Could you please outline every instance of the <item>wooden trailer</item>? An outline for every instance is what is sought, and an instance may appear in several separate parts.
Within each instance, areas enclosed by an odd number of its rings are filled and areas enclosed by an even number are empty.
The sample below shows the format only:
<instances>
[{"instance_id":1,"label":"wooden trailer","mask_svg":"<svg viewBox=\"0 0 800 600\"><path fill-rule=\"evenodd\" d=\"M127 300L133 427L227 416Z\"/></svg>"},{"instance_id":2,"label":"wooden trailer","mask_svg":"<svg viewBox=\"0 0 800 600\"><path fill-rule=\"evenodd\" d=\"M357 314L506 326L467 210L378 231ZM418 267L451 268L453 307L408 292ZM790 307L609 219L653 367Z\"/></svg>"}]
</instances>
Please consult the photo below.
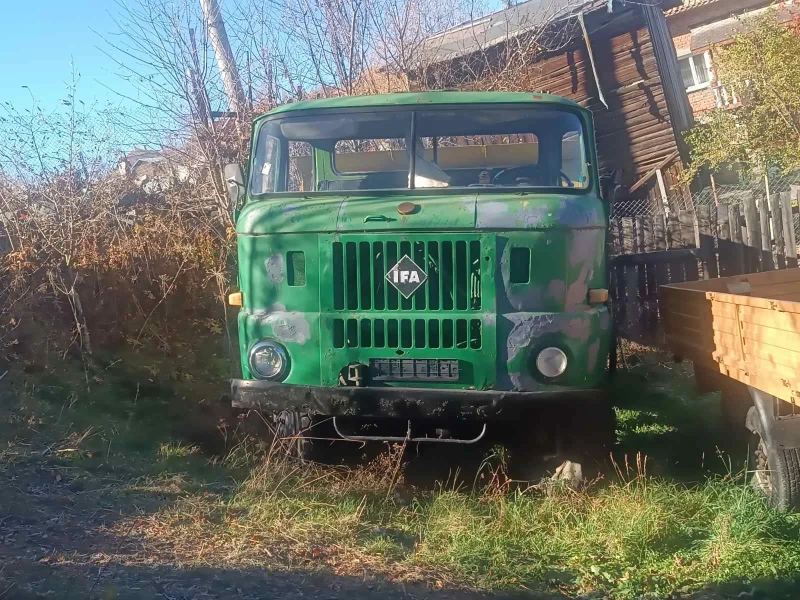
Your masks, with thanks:
<instances>
[{"instance_id":1,"label":"wooden trailer","mask_svg":"<svg viewBox=\"0 0 800 600\"><path fill-rule=\"evenodd\" d=\"M752 446L754 453L754 483L769 496L774 505L781 508L800 508L800 354L800 269L795 268L662 286L666 342L676 357L693 360L698 387L703 391L723 390L723 413L730 423L734 437L739 430L756 434Z\"/></svg>"}]
</instances>

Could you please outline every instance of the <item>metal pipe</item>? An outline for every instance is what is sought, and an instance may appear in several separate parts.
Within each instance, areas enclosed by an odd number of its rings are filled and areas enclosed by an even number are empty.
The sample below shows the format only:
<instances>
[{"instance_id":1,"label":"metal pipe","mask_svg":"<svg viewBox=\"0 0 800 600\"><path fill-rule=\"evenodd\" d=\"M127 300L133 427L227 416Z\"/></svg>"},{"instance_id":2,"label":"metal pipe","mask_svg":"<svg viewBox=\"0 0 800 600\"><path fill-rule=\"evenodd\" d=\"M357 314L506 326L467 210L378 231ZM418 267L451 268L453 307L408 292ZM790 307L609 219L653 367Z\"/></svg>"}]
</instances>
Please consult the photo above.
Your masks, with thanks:
<instances>
[{"instance_id":1,"label":"metal pipe","mask_svg":"<svg viewBox=\"0 0 800 600\"><path fill-rule=\"evenodd\" d=\"M415 111L411 113L411 130L410 134L411 142L411 147L409 173L409 189L415 189L415 180L416 158L416 113Z\"/></svg>"},{"instance_id":2,"label":"metal pipe","mask_svg":"<svg viewBox=\"0 0 800 600\"><path fill-rule=\"evenodd\" d=\"M415 438L411 437L411 421L408 421L406 436L402 437L398 436L368 436L344 434L339 428L337 424L336 417L333 417L333 424L335 432L344 440L361 442L372 441L383 441L403 443L424 443L428 442L433 443L443 443L467 445L476 443L481 440L485 436L488 424L484 423L480 433L476 438L464 440L463 439L441 438L431 438L427 437Z\"/></svg>"}]
</instances>

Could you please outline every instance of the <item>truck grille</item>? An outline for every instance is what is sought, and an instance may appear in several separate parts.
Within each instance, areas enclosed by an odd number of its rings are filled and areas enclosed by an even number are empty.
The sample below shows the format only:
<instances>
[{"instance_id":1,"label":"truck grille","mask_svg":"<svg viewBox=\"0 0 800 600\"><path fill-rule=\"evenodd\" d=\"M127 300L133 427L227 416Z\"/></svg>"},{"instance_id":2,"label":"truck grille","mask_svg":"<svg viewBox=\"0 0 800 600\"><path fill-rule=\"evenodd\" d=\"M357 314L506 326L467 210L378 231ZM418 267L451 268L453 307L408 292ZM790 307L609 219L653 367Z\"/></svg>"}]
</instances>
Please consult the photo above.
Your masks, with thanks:
<instances>
[{"instance_id":1,"label":"truck grille","mask_svg":"<svg viewBox=\"0 0 800 600\"><path fill-rule=\"evenodd\" d=\"M443 311L476 311L481 309L481 248L479 240L461 241L420 241L407 240L403 241L333 241L333 305L335 310L362 311L418 311L422 310ZM385 278L386 274L406 254L427 273L428 278L422 289L406 300Z\"/></svg>"},{"instance_id":2,"label":"truck grille","mask_svg":"<svg viewBox=\"0 0 800 600\"><path fill-rule=\"evenodd\" d=\"M435 318L419 319L381 319L357 318L341 319L336 318L333 323L333 344L335 348L431 348L480 349L482 344L482 321L478 319L439 319Z\"/></svg>"}]
</instances>

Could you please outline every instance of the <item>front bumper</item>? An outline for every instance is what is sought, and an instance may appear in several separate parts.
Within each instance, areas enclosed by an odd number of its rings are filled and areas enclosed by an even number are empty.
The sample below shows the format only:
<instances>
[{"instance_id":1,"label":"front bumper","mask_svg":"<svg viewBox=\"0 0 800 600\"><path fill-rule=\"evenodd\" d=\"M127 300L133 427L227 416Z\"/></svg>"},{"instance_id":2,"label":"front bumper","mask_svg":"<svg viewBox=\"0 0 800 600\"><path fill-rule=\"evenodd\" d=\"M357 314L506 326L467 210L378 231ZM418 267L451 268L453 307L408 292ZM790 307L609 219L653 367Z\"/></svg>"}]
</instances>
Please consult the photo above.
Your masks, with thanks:
<instances>
[{"instance_id":1,"label":"front bumper","mask_svg":"<svg viewBox=\"0 0 800 600\"><path fill-rule=\"evenodd\" d=\"M233 379L232 384L232 404L235 408L254 409L271 412L293 409L316 414L335 416L390 417L408 419L425 418L469 420L500 419L512 419L519 415L522 409L537 403L550 403L567 401L600 402L604 393L598 389L582 389L532 392L483 391L443 389L388 387L322 387L276 383L267 381Z\"/></svg>"}]
</instances>

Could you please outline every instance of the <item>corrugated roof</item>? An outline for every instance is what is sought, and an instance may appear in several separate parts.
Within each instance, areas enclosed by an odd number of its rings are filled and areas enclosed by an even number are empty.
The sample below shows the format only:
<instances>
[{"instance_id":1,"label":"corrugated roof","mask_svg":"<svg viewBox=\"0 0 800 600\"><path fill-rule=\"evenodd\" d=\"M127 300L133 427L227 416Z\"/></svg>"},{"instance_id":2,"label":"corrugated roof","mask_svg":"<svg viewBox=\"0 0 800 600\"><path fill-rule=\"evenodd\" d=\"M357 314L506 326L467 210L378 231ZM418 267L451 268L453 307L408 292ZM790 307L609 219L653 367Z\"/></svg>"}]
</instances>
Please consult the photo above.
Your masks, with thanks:
<instances>
[{"instance_id":1,"label":"corrugated roof","mask_svg":"<svg viewBox=\"0 0 800 600\"><path fill-rule=\"evenodd\" d=\"M665 10L665 15L668 17L694 9L702 6L716 3L722 0L682 0L682 4L671 9Z\"/></svg>"},{"instance_id":2,"label":"corrugated roof","mask_svg":"<svg viewBox=\"0 0 800 600\"><path fill-rule=\"evenodd\" d=\"M494 46L528 31L534 30L548 23L563 19L599 5L608 4L607 0L529 0L508 8L444 31L428 38L421 53L423 62L432 64L441 62Z\"/></svg>"}]
</instances>

